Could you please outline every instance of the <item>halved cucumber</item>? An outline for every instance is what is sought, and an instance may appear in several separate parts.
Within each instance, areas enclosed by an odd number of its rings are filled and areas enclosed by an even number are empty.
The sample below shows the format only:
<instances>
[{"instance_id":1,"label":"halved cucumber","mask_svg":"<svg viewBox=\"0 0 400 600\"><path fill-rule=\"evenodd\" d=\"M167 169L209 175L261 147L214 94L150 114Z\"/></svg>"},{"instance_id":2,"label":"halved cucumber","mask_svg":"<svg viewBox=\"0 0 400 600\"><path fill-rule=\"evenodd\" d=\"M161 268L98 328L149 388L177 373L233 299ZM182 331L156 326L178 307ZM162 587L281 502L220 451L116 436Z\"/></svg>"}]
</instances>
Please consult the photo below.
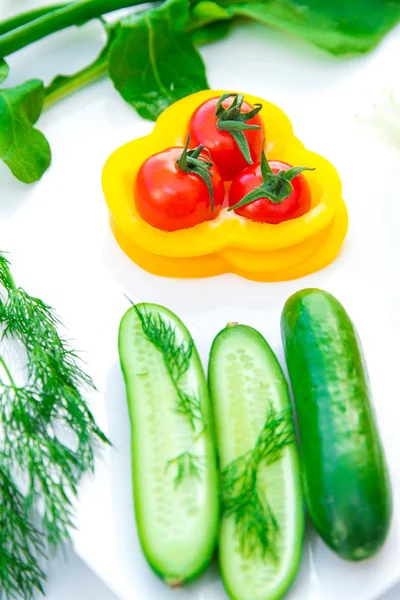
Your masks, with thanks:
<instances>
[{"instance_id":1,"label":"halved cucumber","mask_svg":"<svg viewBox=\"0 0 400 600\"><path fill-rule=\"evenodd\" d=\"M208 389L201 363L189 331L175 315L163 307L150 304L141 304L130 309L122 319L119 336L120 358L126 384L132 430L132 456L136 520L141 544L146 558L155 571L171 586L176 587L200 573L208 563L214 553L217 537L219 512L218 489L218 476L212 430Z\"/></svg>"},{"instance_id":2,"label":"halved cucumber","mask_svg":"<svg viewBox=\"0 0 400 600\"><path fill-rule=\"evenodd\" d=\"M223 474L222 481L223 516L219 542L219 555L222 574L227 591L233 600L276 600L282 597L291 584L297 572L302 552L304 525L304 517L297 450L294 437L292 413L287 383L279 363L265 339L255 330L246 326L235 325L226 327L215 339L211 351L209 367L209 383L216 427L218 453ZM257 496L244 493L255 481L257 488ZM290 441L283 438L290 428ZM262 527L258 528L257 521L260 514ZM251 476L256 463L255 480ZM265 522L269 523L269 529L264 526ZM262 444L266 453L261 452Z\"/></svg>"}]
</instances>

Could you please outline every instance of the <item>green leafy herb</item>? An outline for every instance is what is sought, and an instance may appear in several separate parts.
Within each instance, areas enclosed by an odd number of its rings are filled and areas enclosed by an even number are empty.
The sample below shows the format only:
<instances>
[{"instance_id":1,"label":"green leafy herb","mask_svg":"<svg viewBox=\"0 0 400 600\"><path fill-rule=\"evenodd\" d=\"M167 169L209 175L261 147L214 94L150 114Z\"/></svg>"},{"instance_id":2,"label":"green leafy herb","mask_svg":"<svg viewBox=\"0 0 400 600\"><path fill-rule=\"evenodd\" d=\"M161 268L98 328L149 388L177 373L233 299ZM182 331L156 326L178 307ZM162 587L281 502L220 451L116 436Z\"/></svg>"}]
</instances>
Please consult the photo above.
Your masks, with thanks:
<instances>
[{"instance_id":1,"label":"green leafy herb","mask_svg":"<svg viewBox=\"0 0 400 600\"><path fill-rule=\"evenodd\" d=\"M232 18L228 10L227 10L214 1L206 0L202 0L199 2L195 3L191 9L189 17L189 21L186 28L187 31L195 30L202 27L222 21L231 21Z\"/></svg>"},{"instance_id":2,"label":"green leafy herb","mask_svg":"<svg viewBox=\"0 0 400 600\"><path fill-rule=\"evenodd\" d=\"M150 11L132 15L121 21L110 53L109 64L110 76L118 90L126 101L133 105L142 117L154 120L164 109L177 100L192 93L208 87L204 63L185 30L189 15L189 0L168 0L160 6Z\"/></svg>"},{"instance_id":3,"label":"green leafy herb","mask_svg":"<svg viewBox=\"0 0 400 600\"><path fill-rule=\"evenodd\" d=\"M108 68L108 58L111 45L114 39L115 30L114 27L103 24L107 35L107 41L95 61L90 64L86 67L70 76L59 75L55 77L45 90L45 99L44 106L47 108L57 102L70 95L76 91L85 87L102 78L107 74Z\"/></svg>"},{"instance_id":4,"label":"green leafy herb","mask_svg":"<svg viewBox=\"0 0 400 600\"><path fill-rule=\"evenodd\" d=\"M198 395L186 393L181 384L181 380L190 367L194 345L192 339L188 344L186 341L178 342L175 327L170 323L163 319L160 313L149 313L142 307L133 304L140 319L143 331L147 338L161 353L168 373L177 395L177 403L176 412L188 419L195 440L206 430L206 423ZM167 470L175 467L175 487L180 486L185 479L193 477L200 478L204 465L204 458L186 450L166 463Z\"/></svg>"},{"instance_id":5,"label":"green leafy herb","mask_svg":"<svg viewBox=\"0 0 400 600\"><path fill-rule=\"evenodd\" d=\"M23 599L30 599L34 597L36 590L44 594L43 585L46 576L40 566L40 560L45 558L45 547L42 534L31 522L27 515L25 499L15 484L13 476L4 465L3 453L0 453L0 546L1 550L0 561L0 598L17 599L23 594Z\"/></svg>"},{"instance_id":6,"label":"green leafy herb","mask_svg":"<svg viewBox=\"0 0 400 600\"><path fill-rule=\"evenodd\" d=\"M194 477L200 480L204 467L204 457L200 457L188 452L183 452L175 458L168 461L167 464L167 470L173 467L176 469L175 483L175 487L178 487L186 479Z\"/></svg>"},{"instance_id":7,"label":"green leafy herb","mask_svg":"<svg viewBox=\"0 0 400 600\"><path fill-rule=\"evenodd\" d=\"M99 17L113 11L128 7L132 7L143 3L142 0L82 0L62 5L44 8L42 10L42 14L35 15L29 12L26 19L22 18L25 23L10 30L10 25L6 26L7 32L0 36L0 56L5 57L49 35L74 25L79 26L88 21ZM0 32L4 24L0 23Z\"/></svg>"},{"instance_id":8,"label":"green leafy herb","mask_svg":"<svg viewBox=\"0 0 400 600\"><path fill-rule=\"evenodd\" d=\"M379 43L384 36L400 20L400 3L396 0L268 0L260 1L220 0L220 4L225 7L232 16L244 16L281 29L304 39L325 50L337 55L355 55L369 51Z\"/></svg>"},{"instance_id":9,"label":"green leafy herb","mask_svg":"<svg viewBox=\"0 0 400 600\"><path fill-rule=\"evenodd\" d=\"M194 30L191 34L191 38L194 44L200 46L205 44L219 41L227 37L231 31L232 25L232 21L220 21L202 26L198 29Z\"/></svg>"},{"instance_id":10,"label":"green leafy herb","mask_svg":"<svg viewBox=\"0 0 400 600\"><path fill-rule=\"evenodd\" d=\"M114 28L106 26L108 40L96 60L85 68L70 76L58 75L45 89L42 80L33 80L12 89L0 89L0 158L5 162L16 177L25 183L32 183L41 178L51 161L51 152L50 147L44 135L38 130L32 126L38 119L42 111L76 91L105 76L108 69L108 53L113 39ZM0 63L0 77L1 75L1 61Z\"/></svg>"},{"instance_id":11,"label":"green leafy herb","mask_svg":"<svg viewBox=\"0 0 400 600\"><path fill-rule=\"evenodd\" d=\"M242 554L246 557L257 556L265 557L268 553L273 559L276 555L276 543L279 527L267 500L261 496L258 483L259 472L261 467L270 465L280 460L286 447L295 441L292 417L290 411L279 413L272 407L268 411L265 424L253 449L235 460L224 469L222 476L222 505L224 518L234 518L236 536L239 542Z\"/></svg>"},{"instance_id":12,"label":"green leafy herb","mask_svg":"<svg viewBox=\"0 0 400 600\"><path fill-rule=\"evenodd\" d=\"M192 340L188 343L184 340L179 344L176 335L176 329L170 323L163 319L160 313L149 313L141 307L134 305L137 313L141 321L143 330L148 340L159 350L163 357L164 363L176 391L178 397L177 412L187 417L193 431L196 432L198 424L204 431L205 421L199 398L195 395L189 394L183 390L180 382L184 374L189 370L194 345Z\"/></svg>"},{"instance_id":13,"label":"green leafy herb","mask_svg":"<svg viewBox=\"0 0 400 600\"><path fill-rule=\"evenodd\" d=\"M4 60L0 58L0 83L7 77L9 70L9 68L7 64Z\"/></svg>"},{"instance_id":14,"label":"green leafy herb","mask_svg":"<svg viewBox=\"0 0 400 600\"><path fill-rule=\"evenodd\" d=\"M2 549L0 560L0 573L6 572L10 574L1 578L5 598L14 598L16 588L24 598L30 599L34 588L41 590L42 572L36 565L47 546L54 551L70 539L69 530L72 526L72 498L77 495L77 486L83 474L94 468L94 448L98 442L107 442L106 438L96 425L93 417L82 395L82 391L93 387L92 381L79 366L76 354L60 336L58 330L61 325L51 308L40 300L30 296L15 284L6 258L0 252L0 284L4 291L0 304L0 321L3 339L13 340L24 348L26 356L26 383L18 383L4 355L0 355L0 422L2 433L0 456L0 493L2 497L0 519L9 526L1 527ZM42 516L40 531L32 525L33 513L40 506ZM24 497L18 493L14 473L20 477L26 489ZM9 514L6 504L15 502L13 515ZM61 436L69 436L69 443L62 441Z\"/></svg>"},{"instance_id":15,"label":"green leafy herb","mask_svg":"<svg viewBox=\"0 0 400 600\"><path fill-rule=\"evenodd\" d=\"M6 163L17 178L26 183L31 183L39 180L50 164L51 158L51 152L50 147L44 135L33 127L40 115L44 100L44 91L43 82L39 80L30 80L16 88L0 89L0 158Z\"/></svg>"},{"instance_id":16,"label":"green leafy herb","mask_svg":"<svg viewBox=\"0 0 400 600\"><path fill-rule=\"evenodd\" d=\"M201 45L221 40L228 35L232 26L232 17L228 11L215 2L207 0L202 0L192 6L190 11L189 20L186 27L186 31L191 35L192 42L196 45Z\"/></svg>"}]
</instances>

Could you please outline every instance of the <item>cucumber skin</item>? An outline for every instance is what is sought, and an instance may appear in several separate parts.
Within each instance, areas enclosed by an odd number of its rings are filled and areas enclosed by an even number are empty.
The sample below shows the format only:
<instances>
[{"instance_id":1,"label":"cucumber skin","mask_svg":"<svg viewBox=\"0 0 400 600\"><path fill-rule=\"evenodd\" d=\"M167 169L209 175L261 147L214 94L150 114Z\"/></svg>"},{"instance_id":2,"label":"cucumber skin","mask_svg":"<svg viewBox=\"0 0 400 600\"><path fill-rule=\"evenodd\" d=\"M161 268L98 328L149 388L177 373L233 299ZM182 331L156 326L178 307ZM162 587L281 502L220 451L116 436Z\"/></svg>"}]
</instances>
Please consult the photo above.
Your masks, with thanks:
<instances>
[{"instance_id":1,"label":"cucumber skin","mask_svg":"<svg viewBox=\"0 0 400 600\"><path fill-rule=\"evenodd\" d=\"M277 357L264 337L255 328L245 325L235 324L229 325L218 333L213 342L210 353L208 375L211 398L213 403L213 397L217 392L218 368L214 356L218 353L220 345L222 345L227 337L244 334L249 336L258 344L263 347L263 351L269 355L268 360L274 362L273 368L276 378L283 382L287 392L287 398L288 408L292 408L287 381ZM303 495L301 482L299 461L297 444L294 444L286 450L290 453L293 466L297 475L294 476L298 508L295 518L296 544L294 548L291 566L282 582L273 595L269 595L265 600L280 600L291 587L299 569L303 553L303 549L305 529L305 511L303 505ZM232 600L243 600L243 597L239 595L230 582L229 569L222 563L220 555L220 569L226 591ZM219 445L217 436L217 454L219 460ZM220 544L223 539L220 534ZM217 421L214 416L213 423Z\"/></svg>"},{"instance_id":2,"label":"cucumber skin","mask_svg":"<svg viewBox=\"0 0 400 600\"><path fill-rule=\"evenodd\" d=\"M215 451L213 459L208 465L207 486L215 488L215 497L213 493L209 503L209 518L206 523L209 530L209 539L205 545L203 557L199 558L197 567L190 572L179 578L164 571L153 557L151 549L144 535L141 520L142 511L146 511L146 507L141 505L138 493L133 494L136 522L140 544L147 561L154 572L164 581L173 588L179 588L184 583L188 583L200 576L207 567L214 556L217 544L219 521L219 494L218 475ZM126 386L129 414L131 426L132 446L132 472L134 488L135 484L137 463L140 459L138 450L135 446L135 439L134 398L129 391L129 381L131 377L129 366L129 357L124 356L122 338L125 334L124 329L130 318L132 311L137 314L134 306L126 312L121 321L119 332L119 351L121 368ZM211 406L209 402L208 388L200 358L194 344L192 354L192 359L203 381L199 389L202 396L202 406L207 419L209 435L212 439L214 435ZM171 311L160 305L146 303L142 303L135 306L140 308L154 309L172 318L180 328L187 340L192 339L191 334L181 320Z\"/></svg>"},{"instance_id":3,"label":"cucumber skin","mask_svg":"<svg viewBox=\"0 0 400 600\"><path fill-rule=\"evenodd\" d=\"M345 559L351 561L363 560L376 554L382 546L387 536L391 520L392 506L389 476L371 402L368 378L358 337L350 318L341 304L329 293L316 289L305 289L291 296L284 306L281 324L286 357L298 416L304 490L307 507L315 528L331 549Z\"/></svg>"}]
</instances>

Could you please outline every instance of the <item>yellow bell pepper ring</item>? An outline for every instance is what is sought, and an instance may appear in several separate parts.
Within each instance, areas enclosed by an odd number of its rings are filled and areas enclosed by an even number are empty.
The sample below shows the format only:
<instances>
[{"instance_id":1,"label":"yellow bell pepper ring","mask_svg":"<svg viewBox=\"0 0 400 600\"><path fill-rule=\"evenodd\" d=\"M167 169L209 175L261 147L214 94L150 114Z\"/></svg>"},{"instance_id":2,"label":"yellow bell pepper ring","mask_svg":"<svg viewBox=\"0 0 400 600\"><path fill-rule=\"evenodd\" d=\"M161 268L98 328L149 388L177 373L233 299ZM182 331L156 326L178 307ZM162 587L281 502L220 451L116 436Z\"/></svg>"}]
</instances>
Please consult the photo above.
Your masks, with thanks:
<instances>
[{"instance_id":1,"label":"yellow bell pepper ring","mask_svg":"<svg viewBox=\"0 0 400 600\"><path fill-rule=\"evenodd\" d=\"M276 106L255 96L245 95L245 100L252 104L261 103L263 107L260 113L265 125L267 139L265 150L269 160L278 160L293 165L306 165L316 169L303 172L311 191L311 209L303 216L276 224L258 223L240 216L223 208L215 220L203 222L193 227L169 232L154 228L142 219L137 211L134 196L134 185L137 174L144 161L153 154L174 146L185 146L189 120L197 107L208 99L218 97L227 92L216 90L206 90L191 95L173 104L160 115L151 134L128 143L115 151L107 161L103 171L103 187L110 215L110 224L115 237L121 248L135 263L155 275L184 278L205 277L231 272L256 281L281 281L299 278L323 268L337 257L346 235L348 225L347 210L341 195L341 181L335 168L324 158L307 150L295 136L289 118Z\"/></svg>"}]
</instances>

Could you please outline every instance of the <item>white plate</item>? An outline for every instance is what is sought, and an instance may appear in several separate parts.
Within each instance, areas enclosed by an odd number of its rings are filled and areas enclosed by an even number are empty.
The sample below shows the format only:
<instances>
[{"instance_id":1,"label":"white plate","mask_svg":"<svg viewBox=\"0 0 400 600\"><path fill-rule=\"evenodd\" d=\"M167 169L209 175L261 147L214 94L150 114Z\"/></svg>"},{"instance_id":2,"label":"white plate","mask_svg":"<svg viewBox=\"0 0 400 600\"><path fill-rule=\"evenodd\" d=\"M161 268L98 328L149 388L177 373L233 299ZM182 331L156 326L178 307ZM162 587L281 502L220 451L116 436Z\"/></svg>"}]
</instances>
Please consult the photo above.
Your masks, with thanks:
<instances>
[{"instance_id":1,"label":"white plate","mask_svg":"<svg viewBox=\"0 0 400 600\"><path fill-rule=\"evenodd\" d=\"M98 464L95 478L84 481L77 510L77 531L73 534L78 552L123 600L226 600L215 565L194 585L173 593L154 576L141 555L135 529L132 505L128 416L117 354L117 332L120 318L128 305L124 293L133 299L160 302L178 313L191 330L205 361L213 336L231 319L253 325L263 332L282 360L279 319L284 300L294 291L307 286L319 286L332 292L344 303L359 329L369 365L378 420L390 466L394 492L394 519L388 542L379 556L361 564L347 564L331 553L309 528L301 571L287 600L374 600L400 578L400 408L398 378L400 235L400 193L399 160L356 123L355 114L362 112L384 85L392 85L400 49L400 29L395 30L374 54L352 61L337 60L284 35L252 23L235 29L227 41L203 48L212 87L242 89L277 103L289 114L297 134L309 148L327 156L339 170L350 215L350 232L339 259L326 270L298 281L279 284L259 284L228 275L207 280L175 281L154 277L140 270L123 255L110 234L100 181L102 167L109 154L122 143L151 131L152 124L141 120L114 92L109 82L100 83L47 112L39 123L53 146L53 166L38 185L28 187L14 181L5 167L0 166L0 247L9 251L16 279L30 291L55 306L84 357L101 393L93 397L93 408L101 426L108 430L115 447ZM95 55L101 37L95 25L87 26L88 42L79 29L61 33L12 58L13 73L10 85L34 74L49 79L57 70L72 71ZM14 2L8 0L2 10L12 12Z\"/></svg>"}]
</instances>

